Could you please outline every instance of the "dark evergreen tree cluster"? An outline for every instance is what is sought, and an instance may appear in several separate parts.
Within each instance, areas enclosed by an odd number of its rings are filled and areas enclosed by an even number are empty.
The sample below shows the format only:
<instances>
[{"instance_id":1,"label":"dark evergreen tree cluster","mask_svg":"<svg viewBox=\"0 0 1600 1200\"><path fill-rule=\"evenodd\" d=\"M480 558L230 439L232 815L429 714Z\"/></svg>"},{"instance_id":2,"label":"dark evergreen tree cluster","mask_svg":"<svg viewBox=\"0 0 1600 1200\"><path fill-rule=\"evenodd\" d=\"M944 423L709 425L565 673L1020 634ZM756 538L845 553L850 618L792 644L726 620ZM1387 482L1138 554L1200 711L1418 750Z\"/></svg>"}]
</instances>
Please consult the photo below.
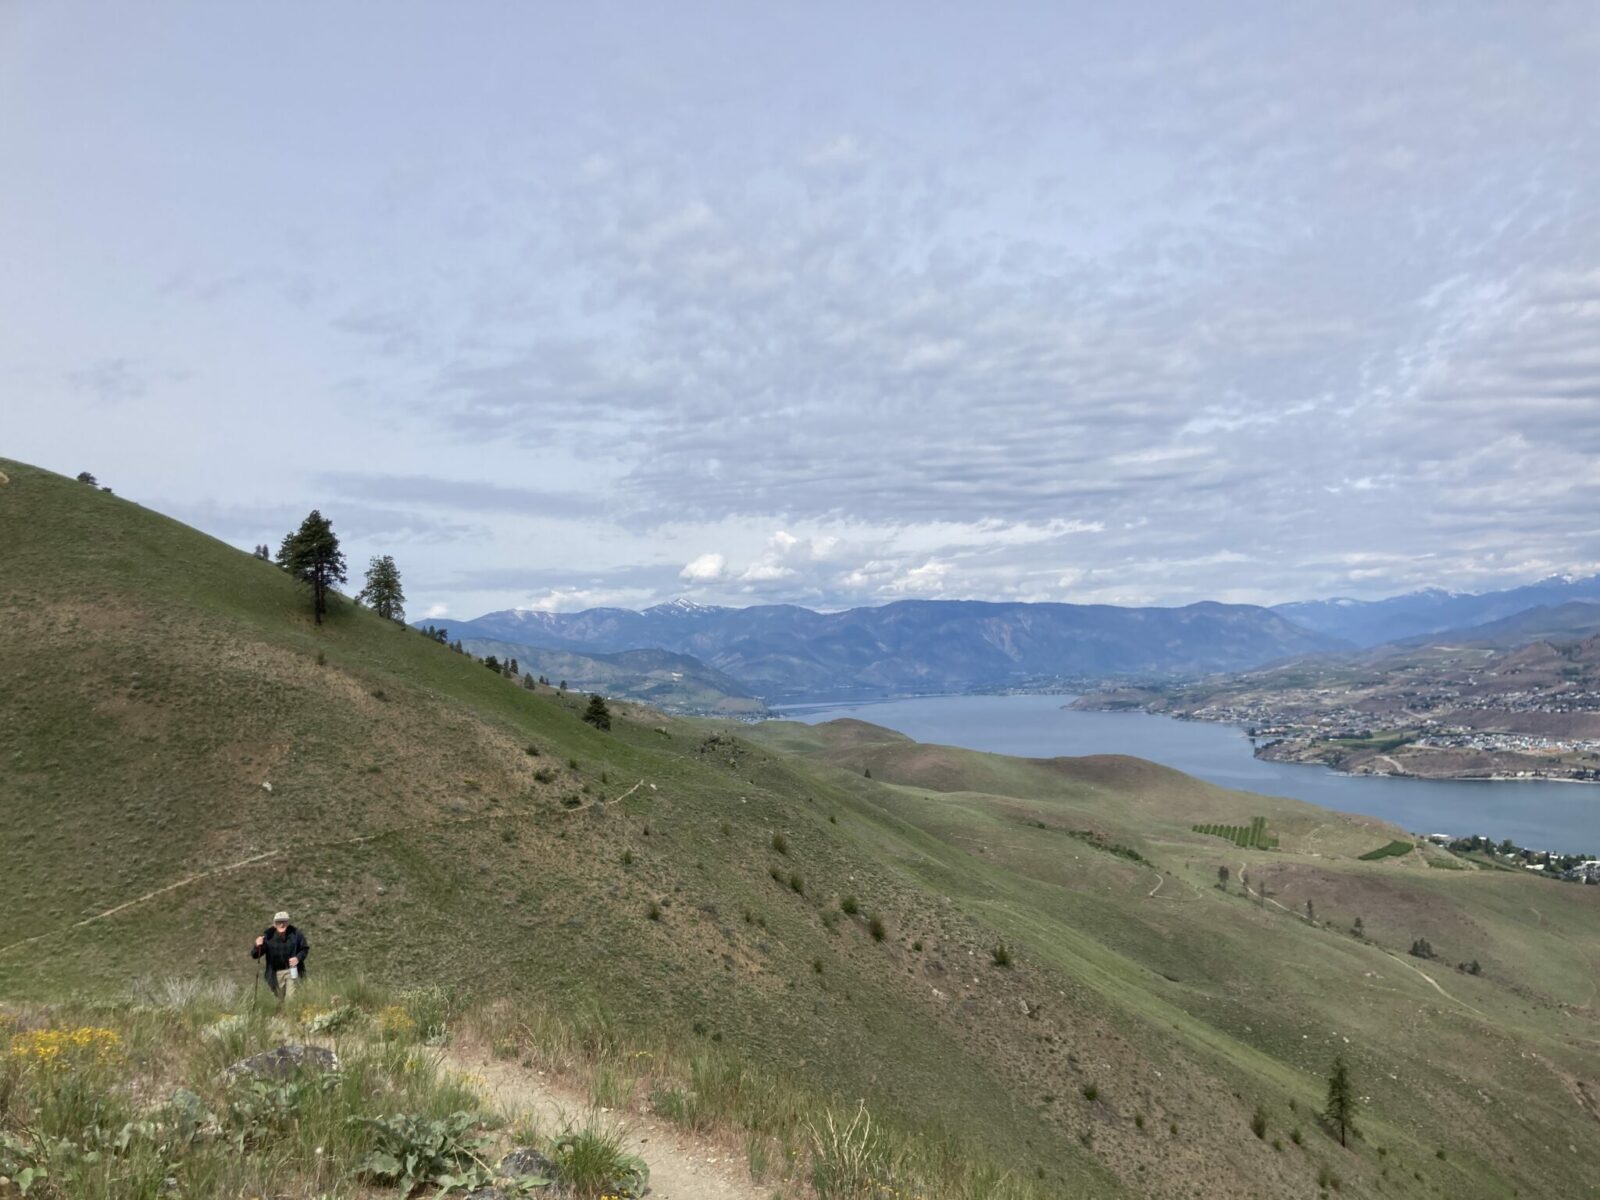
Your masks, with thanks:
<instances>
[{"instance_id":1,"label":"dark evergreen tree cluster","mask_svg":"<svg viewBox=\"0 0 1600 1200\"><path fill-rule=\"evenodd\" d=\"M328 609L328 594L336 584L347 582L346 563L330 521L314 509L297 530L285 536L276 556L278 563L309 587L312 591L314 620L319 626Z\"/></svg>"},{"instance_id":2,"label":"dark evergreen tree cluster","mask_svg":"<svg viewBox=\"0 0 1600 1200\"><path fill-rule=\"evenodd\" d=\"M405 598L398 569L392 556L384 555L371 558L365 577L365 585L357 598L368 605L381 617L403 623Z\"/></svg>"},{"instance_id":3,"label":"dark evergreen tree cluster","mask_svg":"<svg viewBox=\"0 0 1600 1200\"><path fill-rule=\"evenodd\" d=\"M1353 1128L1357 1107L1357 1102L1344 1058L1340 1055L1334 1059L1330 1073L1326 1107L1324 1113L1326 1118L1338 1131L1341 1145L1347 1145L1347 1132Z\"/></svg>"},{"instance_id":4,"label":"dark evergreen tree cluster","mask_svg":"<svg viewBox=\"0 0 1600 1200\"><path fill-rule=\"evenodd\" d=\"M587 707L582 717L584 721L601 730L609 731L611 727L611 714L604 698L598 694L592 694Z\"/></svg>"}]
</instances>

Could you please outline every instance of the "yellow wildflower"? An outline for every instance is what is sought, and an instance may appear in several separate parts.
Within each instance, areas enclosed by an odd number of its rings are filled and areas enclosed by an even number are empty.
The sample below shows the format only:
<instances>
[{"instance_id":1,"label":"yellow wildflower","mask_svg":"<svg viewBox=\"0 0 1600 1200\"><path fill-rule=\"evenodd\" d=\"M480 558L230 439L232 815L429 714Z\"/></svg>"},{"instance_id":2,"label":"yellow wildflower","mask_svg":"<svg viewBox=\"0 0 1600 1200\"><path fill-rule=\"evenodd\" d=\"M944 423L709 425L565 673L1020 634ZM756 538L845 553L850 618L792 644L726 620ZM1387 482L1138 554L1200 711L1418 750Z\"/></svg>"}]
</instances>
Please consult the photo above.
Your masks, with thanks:
<instances>
[{"instance_id":1,"label":"yellow wildflower","mask_svg":"<svg viewBox=\"0 0 1600 1200\"><path fill-rule=\"evenodd\" d=\"M74 1029L43 1029L15 1035L10 1039L9 1058L25 1067L69 1070L77 1066L115 1062L121 1058L121 1037L114 1030L97 1027L79 1027Z\"/></svg>"}]
</instances>

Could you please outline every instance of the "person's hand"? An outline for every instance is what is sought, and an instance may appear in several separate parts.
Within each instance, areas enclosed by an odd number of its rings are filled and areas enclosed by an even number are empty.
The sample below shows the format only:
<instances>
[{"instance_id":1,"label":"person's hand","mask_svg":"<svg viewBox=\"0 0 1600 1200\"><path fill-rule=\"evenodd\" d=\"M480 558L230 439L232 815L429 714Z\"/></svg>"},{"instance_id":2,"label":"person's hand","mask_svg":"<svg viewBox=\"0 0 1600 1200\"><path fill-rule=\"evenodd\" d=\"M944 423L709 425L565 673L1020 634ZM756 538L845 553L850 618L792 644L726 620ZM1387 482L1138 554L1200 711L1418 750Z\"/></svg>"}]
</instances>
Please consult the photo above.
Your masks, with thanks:
<instances>
[{"instance_id":1,"label":"person's hand","mask_svg":"<svg viewBox=\"0 0 1600 1200\"><path fill-rule=\"evenodd\" d=\"M292 967L297 966L299 960L297 956L293 956L289 958L289 965Z\"/></svg>"},{"instance_id":2,"label":"person's hand","mask_svg":"<svg viewBox=\"0 0 1600 1200\"><path fill-rule=\"evenodd\" d=\"M258 948L263 946L265 940L264 936L258 936L255 940L255 946Z\"/></svg>"}]
</instances>

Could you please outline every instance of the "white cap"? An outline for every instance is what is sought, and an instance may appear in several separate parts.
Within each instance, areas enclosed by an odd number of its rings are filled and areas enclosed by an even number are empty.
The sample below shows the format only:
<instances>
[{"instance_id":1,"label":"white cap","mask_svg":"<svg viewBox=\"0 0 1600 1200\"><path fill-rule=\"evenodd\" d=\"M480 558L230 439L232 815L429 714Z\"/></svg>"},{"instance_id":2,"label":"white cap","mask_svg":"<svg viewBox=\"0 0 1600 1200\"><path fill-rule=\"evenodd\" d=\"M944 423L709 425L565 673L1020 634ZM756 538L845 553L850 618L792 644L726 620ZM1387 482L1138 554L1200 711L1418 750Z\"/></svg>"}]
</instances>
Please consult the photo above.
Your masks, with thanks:
<instances>
[{"instance_id":1,"label":"white cap","mask_svg":"<svg viewBox=\"0 0 1600 1200\"><path fill-rule=\"evenodd\" d=\"M289 914L285 911L279 911L273 915L273 923L281 922L285 923L289 923Z\"/></svg>"}]
</instances>

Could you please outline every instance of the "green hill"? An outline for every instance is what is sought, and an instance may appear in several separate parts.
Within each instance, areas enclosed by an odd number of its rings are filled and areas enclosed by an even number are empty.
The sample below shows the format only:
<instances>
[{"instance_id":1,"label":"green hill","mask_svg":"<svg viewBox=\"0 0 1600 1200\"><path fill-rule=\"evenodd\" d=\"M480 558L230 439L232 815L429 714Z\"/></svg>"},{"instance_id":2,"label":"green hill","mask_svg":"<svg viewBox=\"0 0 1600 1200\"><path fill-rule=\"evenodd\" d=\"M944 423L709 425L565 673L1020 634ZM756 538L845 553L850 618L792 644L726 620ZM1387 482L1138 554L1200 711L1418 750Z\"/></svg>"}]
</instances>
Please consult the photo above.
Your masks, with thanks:
<instances>
[{"instance_id":1,"label":"green hill","mask_svg":"<svg viewBox=\"0 0 1600 1200\"><path fill-rule=\"evenodd\" d=\"M920 744L864 724L718 726L619 702L610 734L580 721L581 698L523 689L418 634L342 601L319 628L299 587L276 568L129 502L35 468L0 460L0 895L0 1001L123 996L135 980L174 975L250 979L244 947L273 909L286 906L313 934L313 970L359 971L391 983L444 983L517 1011L605 1012L609 1027L723 1056L819 1100L864 1098L883 1119L994 1158L1041 1196L1318 1196L1335 1174L1353 1195L1583 1195L1600 1172L1599 890L1468 868L1433 849L1376 863L1358 857L1404 831L1285 800L1226 792L1136 759L1018 760ZM1366 1106L1361 1138L1342 1150L1314 1120L1334 1053L1347 1055ZM1259 816L1280 840L1279 850L1238 849L1192 827L1247 824ZM1446 961L1408 961L1404 947L1425 937ZM1264 1138L1249 1128L1258 1105L1268 1117ZM1475 958L1480 977L1449 969Z\"/></svg>"}]
</instances>

